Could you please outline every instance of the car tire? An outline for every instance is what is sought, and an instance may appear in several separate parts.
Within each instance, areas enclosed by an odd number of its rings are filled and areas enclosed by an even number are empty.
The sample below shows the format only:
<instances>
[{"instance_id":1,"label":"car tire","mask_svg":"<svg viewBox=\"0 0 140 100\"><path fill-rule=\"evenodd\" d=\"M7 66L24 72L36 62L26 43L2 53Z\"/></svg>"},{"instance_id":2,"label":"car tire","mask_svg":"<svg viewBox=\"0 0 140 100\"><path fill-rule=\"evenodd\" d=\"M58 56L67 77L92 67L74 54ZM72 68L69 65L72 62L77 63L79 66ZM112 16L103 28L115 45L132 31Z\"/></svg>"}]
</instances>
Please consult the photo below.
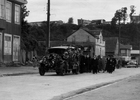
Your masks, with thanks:
<instances>
[{"instance_id":1,"label":"car tire","mask_svg":"<svg viewBox=\"0 0 140 100\"><path fill-rule=\"evenodd\" d=\"M45 75L45 70L43 68L39 68L39 73L42 77L43 76Z\"/></svg>"}]
</instances>

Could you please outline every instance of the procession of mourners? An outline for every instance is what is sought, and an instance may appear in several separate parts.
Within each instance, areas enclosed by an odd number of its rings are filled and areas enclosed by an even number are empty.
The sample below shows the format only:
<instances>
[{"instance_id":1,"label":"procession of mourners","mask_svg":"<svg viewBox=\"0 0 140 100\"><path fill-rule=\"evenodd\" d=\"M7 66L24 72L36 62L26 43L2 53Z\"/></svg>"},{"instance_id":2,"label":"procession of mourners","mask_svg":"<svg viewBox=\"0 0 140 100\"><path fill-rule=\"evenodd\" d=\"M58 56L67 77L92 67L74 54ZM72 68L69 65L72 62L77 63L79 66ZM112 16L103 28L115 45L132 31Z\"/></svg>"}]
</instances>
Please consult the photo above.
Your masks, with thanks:
<instances>
[{"instance_id":1,"label":"procession of mourners","mask_svg":"<svg viewBox=\"0 0 140 100\"><path fill-rule=\"evenodd\" d=\"M100 72L104 73L106 72L111 73L115 71L115 68L120 68L121 65L119 60L112 56L106 56L108 57L98 55L98 56L94 54L91 57L90 53L85 53L83 52L85 51L80 48L68 48L67 50L62 52L62 51L57 52L53 53L49 53L45 56L43 58L40 62L40 64L39 71L40 75L44 75L45 73L51 69L55 70L58 75L62 75L73 72L71 73L75 74L82 73L94 73L92 74L102 73ZM52 51L54 52L54 50Z\"/></svg>"}]
</instances>

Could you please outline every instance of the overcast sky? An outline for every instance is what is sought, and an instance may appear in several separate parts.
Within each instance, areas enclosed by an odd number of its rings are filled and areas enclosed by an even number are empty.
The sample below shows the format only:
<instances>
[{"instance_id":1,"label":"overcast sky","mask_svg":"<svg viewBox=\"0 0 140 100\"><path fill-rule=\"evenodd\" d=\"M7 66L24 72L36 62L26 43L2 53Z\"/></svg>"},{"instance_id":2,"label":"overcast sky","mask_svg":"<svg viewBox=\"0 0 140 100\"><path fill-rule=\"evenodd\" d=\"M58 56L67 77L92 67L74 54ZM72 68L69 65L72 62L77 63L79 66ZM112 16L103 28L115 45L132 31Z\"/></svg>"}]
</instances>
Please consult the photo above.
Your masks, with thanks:
<instances>
[{"instance_id":1,"label":"overcast sky","mask_svg":"<svg viewBox=\"0 0 140 100\"><path fill-rule=\"evenodd\" d=\"M89 20L100 19L105 19L106 21L110 21L114 15L115 11L122 8L123 7L127 7L128 9L128 13L130 13L130 7L131 5L135 5L136 9L136 14L139 15L140 13L140 0L50 0L51 4L51 13L50 20L52 21L57 20L61 20L65 22L67 22L70 17L73 17L74 21L74 23L77 23L77 19L85 19ZM45 21L47 20L47 14L46 16L47 10L46 12L47 1L49 0L26 0L28 1L27 8L30 12L30 13L27 19L29 21L27 22Z\"/></svg>"}]
</instances>

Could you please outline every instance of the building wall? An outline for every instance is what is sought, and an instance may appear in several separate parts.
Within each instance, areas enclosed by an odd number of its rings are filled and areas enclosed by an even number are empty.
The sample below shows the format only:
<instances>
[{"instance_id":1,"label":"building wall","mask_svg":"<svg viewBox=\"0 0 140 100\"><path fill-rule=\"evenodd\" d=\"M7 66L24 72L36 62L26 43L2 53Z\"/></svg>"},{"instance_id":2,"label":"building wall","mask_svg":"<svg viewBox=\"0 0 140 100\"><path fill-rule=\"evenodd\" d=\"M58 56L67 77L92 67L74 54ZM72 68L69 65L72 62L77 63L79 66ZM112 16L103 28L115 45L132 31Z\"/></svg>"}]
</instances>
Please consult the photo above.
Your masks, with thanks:
<instances>
[{"instance_id":1,"label":"building wall","mask_svg":"<svg viewBox=\"0 0 140 100\"><path fill-rule=\"evenodd\" d=\"M105 56L105 47L103 46L96 45L95 50L95 55L97 56L101 55L99 56Z\"/></svg>"},{"instance_id":2,"label":"building wall","mask_svg":"<svg viewBox=\"0 0 140 100\"><path fill-rule=\"evenodd\" d=\"M0 17L0 32L1 32L0 34L2 34L2 39L0 36L0 41L2 41L2 44L0 44L0 51L1 55L0 58L0 62L9 63L7 62L17 61L21 60L19 59L20 53L19 54L20 50L20 43L21 27L20 21L21 17L21 8L20 6L22 2L18 2L18 0L15 1L11 0L4 0L4 10L5 14L4 15L6 16L2 17L4 18ZM9 5L10 3L10 6L9 6L6 5L7 1ZM8 9L10 10L7 10L7 8L8 6L9 8ZM9 18L10 20L6 19ZM9 16L11 17L6 17ZM17 37L19 38L14 38ZM11 16L10 14L11 12Z\"/></svg>"},{"instance_id":3,"label":"building wall","mask_svg":"<svg viewBox=\"0 0 140 100\"><path fill-rule=\"evenodd\" d=\"M131 56L131 50L127 49L121 49L120 52L121 50L121 55L124 56Z\"/></svg>"},{"instance_id":4,"label":"building wall","mask_svg":"<svg viewBox=\"0 0 140 100\"><path fill-rule=\"evenodd\" d=\"M95 55L97 56L100 55L101 56L105 56L105 41L103 39L102 33L100 33L98 37L100 37L96 39Z\"/></svg>"},{"instance_id":5,"label":"building wall","mask_svg":"<svg viewBox=\"0 0 140 100\"><path fill-rule=\"evenodd\" d=\"M1 29L5 29L6 25L6 21L1 19L0 20L0 27Z\"/></svg>"},{"instance_id":6,"label":"building wall","mask_svg":"<svg viewBox=\"0 0 140 100\"><path fill-rule=\"evenodd\" d=\"M90 20L80 19L78 19L78 25L82 25L85 26L90 24L92 22Z\"/></svg>"},{"instance_id":7,"label":"building wall","mask_svg":"<svg viewBox=\"0 0 140 100\"><path fill-rule=\"evenodd\" d=\"M98 37L100 38L97 39L93 36L88 33L82 29L80 29L77 31L66 39L68 40L66 41L71 42L82 42L80 43L85 42L89 43L88 42L95 44L94 45L94 47L91 47L91 52L90 53L91 55L95 54L96 56L100 55L101 56L105 56L105 41L103 41L103 37L101 32Z\"/></svg>"}]
</instances>

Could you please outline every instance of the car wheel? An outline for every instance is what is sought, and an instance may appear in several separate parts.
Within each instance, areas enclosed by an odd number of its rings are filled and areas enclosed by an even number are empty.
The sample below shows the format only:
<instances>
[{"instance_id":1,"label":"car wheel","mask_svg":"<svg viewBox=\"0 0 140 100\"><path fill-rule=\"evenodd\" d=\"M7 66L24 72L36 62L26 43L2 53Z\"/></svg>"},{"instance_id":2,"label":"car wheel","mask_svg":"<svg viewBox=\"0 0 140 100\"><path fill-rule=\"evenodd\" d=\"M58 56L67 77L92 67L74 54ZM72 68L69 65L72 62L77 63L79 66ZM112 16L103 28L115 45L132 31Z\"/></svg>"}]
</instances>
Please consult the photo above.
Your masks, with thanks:
<instances>
[{"instance_id":1,"label":"car wheel","mask_svg":"<svg viewBox=\"0 0 140 100\"><path fill-rule=\"evenodd\" d=\"M43 76L45 75L45 70L43 68L39 68L39 73L42 77Z\"/></svg>"}]
</instances>

